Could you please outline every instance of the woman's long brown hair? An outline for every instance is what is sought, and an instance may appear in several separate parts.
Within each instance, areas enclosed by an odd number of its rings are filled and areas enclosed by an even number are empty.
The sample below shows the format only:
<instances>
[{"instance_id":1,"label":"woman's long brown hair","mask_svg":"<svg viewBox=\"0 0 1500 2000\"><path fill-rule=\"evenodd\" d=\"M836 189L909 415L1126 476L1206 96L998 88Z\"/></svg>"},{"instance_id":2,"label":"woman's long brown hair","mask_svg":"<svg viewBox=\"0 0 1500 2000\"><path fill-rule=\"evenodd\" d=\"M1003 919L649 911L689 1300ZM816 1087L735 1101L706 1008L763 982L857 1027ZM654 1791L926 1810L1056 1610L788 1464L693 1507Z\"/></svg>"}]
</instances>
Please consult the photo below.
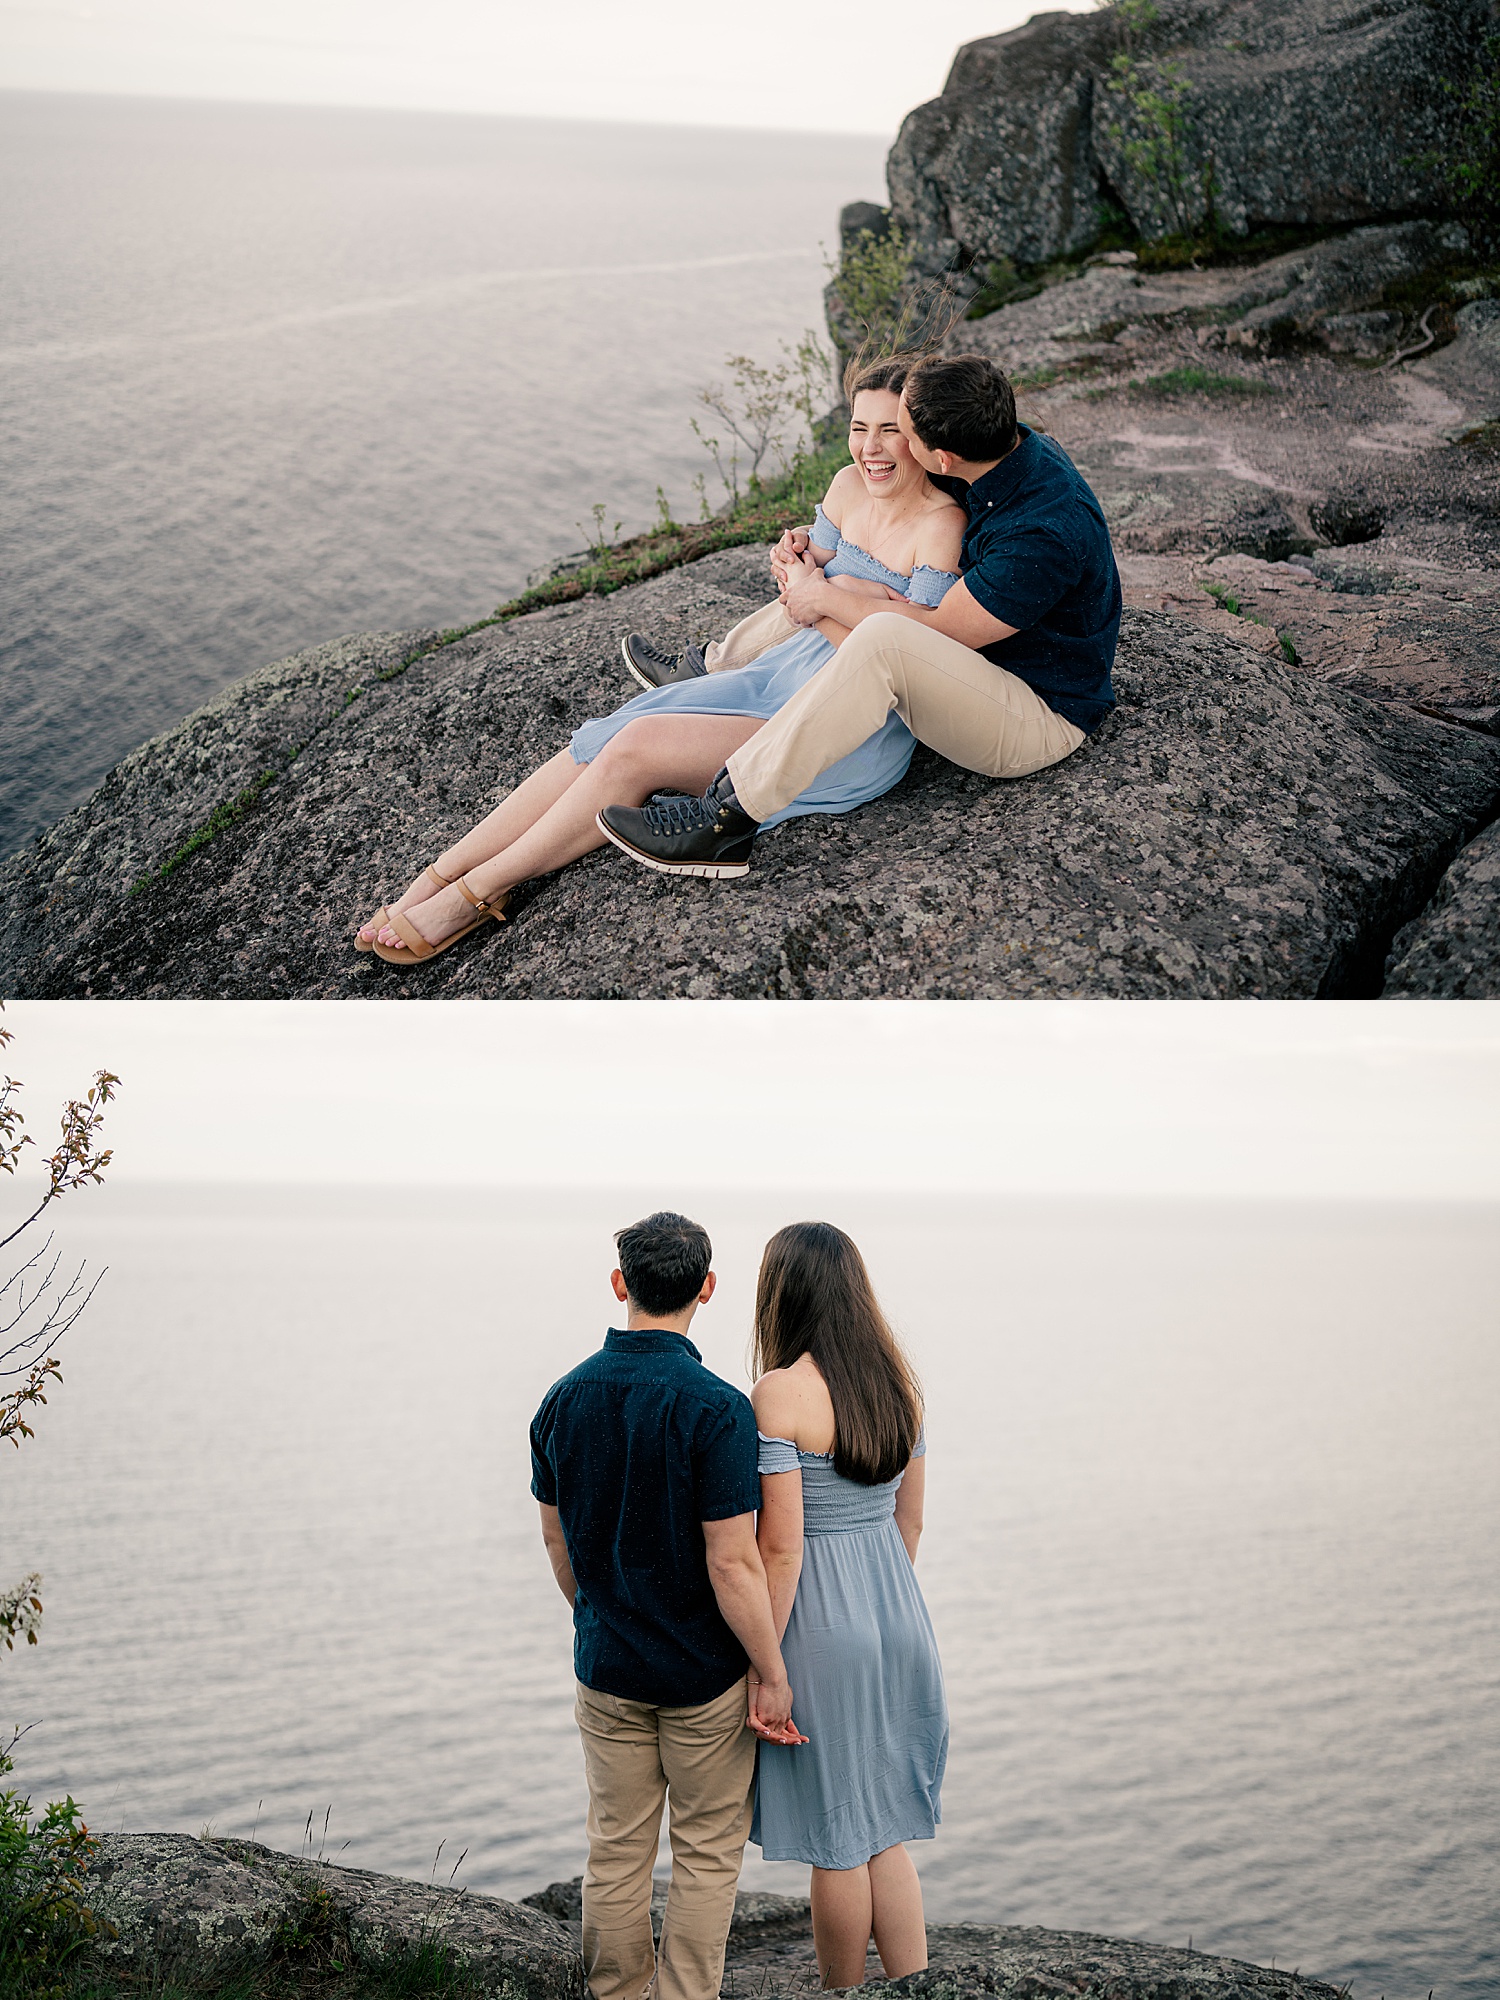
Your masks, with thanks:
<instances>
[{"instance_id":1,"label":"woman's long brown hair","mask_svg":"<svg viewBox=\"0 0 1500 2000\"><path fill-rule=\"evenodd\" d=\"M830 1393L835 1423L834 1465L841 1475L871 1486L892 1479L907 1466L922 1424L920 1387L877 1301L862 1256L850 1237L832 1225L814 1222L789 1225L778 1232L766 1246L758 1278L752 1358L754 1374L790 1366L804 1354L810 1354Z\"/></svg>"}]
</instances>

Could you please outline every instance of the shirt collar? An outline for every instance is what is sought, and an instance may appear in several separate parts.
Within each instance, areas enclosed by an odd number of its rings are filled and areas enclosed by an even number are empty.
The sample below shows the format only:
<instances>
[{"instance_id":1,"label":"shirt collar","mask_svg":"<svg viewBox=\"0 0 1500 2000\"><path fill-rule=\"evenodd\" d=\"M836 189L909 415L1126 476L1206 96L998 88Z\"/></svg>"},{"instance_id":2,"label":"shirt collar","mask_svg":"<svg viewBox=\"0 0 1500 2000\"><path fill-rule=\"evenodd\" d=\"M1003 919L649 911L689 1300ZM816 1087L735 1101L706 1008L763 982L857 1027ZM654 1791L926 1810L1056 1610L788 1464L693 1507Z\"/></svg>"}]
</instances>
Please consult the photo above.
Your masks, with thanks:
<instances>
[{"instance_id":1,"label":"shirt collar","mask_svg":"<svg viewBox=\"0 0 1500 2000\"><path fill-rule=\"evenodd\" d=\"M657 1353L683 1351L696 1362L702 1362L702 1354L686 1335L665 1329L645 1328L622 1330L610 1328L607 1333L605 1344L606 1350L629 1353Z\"/></svg>"},{"instance_id":2,"label":"shirt collar","mask_svg":"<svg viewBox=\"0 0 1500 2000\"><path fill-rule=\"evenodd\" d=\"M997 505L1009 495L1022 473L1022 462L1028 455L1025 448L1033 433L1027 425L1018 424L1018 445L978 480L966 489L963 499L972 521Z\"/></svg>"}]
</instances>

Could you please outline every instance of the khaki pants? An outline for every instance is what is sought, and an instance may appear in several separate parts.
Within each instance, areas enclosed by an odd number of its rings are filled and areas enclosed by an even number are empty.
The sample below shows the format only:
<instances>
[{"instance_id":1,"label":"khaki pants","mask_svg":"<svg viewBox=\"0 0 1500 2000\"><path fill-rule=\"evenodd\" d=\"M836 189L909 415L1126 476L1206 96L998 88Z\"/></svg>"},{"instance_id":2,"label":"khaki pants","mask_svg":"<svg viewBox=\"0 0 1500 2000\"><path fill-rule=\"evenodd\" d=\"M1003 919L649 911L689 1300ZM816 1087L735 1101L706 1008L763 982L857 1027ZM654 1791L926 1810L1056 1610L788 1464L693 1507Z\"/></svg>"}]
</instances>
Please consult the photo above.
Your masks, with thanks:
<instances>
[{"instance_id":1,"label":"khaki pants","mask_svg":"<svg viewBox=\"0 0 1500 2000\"><path fill-rule=\"evenodd\" d=\"M701 1706L670 1708L630 1701L577 1685L575 1712L582 1741L589 1795L588 1858L583 1885L583 1952L586 1980L595 2000L642 2000L656 1973L656 2000L717 2000L743 1850L751 1822L756 1737L745 1727L747 1696L743 1678L717 1699ZM653 1947L650 1900L663 1803L669 1796L673 1867L658 1961Z\"/></svg>"},{"instance_id":2,"label":"khaki pants","mask_svg":"<svg viewBox=\"0 0 1500 2000\"><path fill-rule=\"evenodd\" d=\"M862 621L818 673L727 762L738 802L752 818L762 821L797 797L819 774L877 732L893 708L918 739L963 768L998 777L1018 777L1059 762L1086 741L1084 732L1049 707L1026 683L955 640L900 614L877 614Z\"/></svg>"},{"instance_id":3,"label":"khaki pants","mask_svg":"<svg viewBox=\"0 0 1500 2000\"><path fill-rule=\"evenodd\" d=\"M705 665L710 673L726 672L749 665L763 653L803 629L788 617L778 598L745 618L732 628L722 641L712 641L704 650Z\"/></svg>"}]
</instances>

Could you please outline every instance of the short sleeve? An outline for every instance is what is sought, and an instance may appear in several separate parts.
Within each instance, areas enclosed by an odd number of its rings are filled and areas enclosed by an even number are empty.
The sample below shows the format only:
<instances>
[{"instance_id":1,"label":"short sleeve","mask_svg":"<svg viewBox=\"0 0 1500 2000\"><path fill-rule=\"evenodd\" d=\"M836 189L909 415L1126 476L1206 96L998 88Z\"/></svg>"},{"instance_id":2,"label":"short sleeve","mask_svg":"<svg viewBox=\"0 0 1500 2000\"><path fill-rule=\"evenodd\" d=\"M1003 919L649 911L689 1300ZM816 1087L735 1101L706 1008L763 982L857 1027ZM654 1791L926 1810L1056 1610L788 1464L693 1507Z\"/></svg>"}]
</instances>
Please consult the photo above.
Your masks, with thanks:
<instances>
[{"instance_id":1,"label":"short sleeve","mask_svg":"<svg viewBox=\"0 0 1500 2000\"><path fill-rule=\"evenodd\" d=\"M531 1493L541 1504L555 1507L558 1503L555 1472L548 1454L547 1445L551 1429L550 1418L553 1399L549 1396L535 1417L530 1428L530 1443L532 1468Z\"/></svg>"},{"instance_id":2,"label":"short sleeve","mask_svg":"<svg viewBox=\"0 0 1500 2000\"><path fill-rule=\"evenodd\" d=\"M912 571L908 596L910 602L929 607L938 605L950 589L961 580L960 573L936 569L928 565L919 565Z\"/></svg>"},{"instance_id":3,"label":"short sleeve","mask_svg":"<svg viewBox=\"0 0 1500 2000\"><path fill-rule=\"evenodd\" d=\"M771 1475L800 1470L800 1460L795 1443L790 1440L757 1432L758 1450L758 1470L761 1475Z\"/></svg>"},{"instance_id":4,"label":"short sleeve","mask_svg":"<svg viewBox=\"0 0 1500 2000\"><path fill-rule=\"evenodd\" d=\"M1080 573L1081 555L1049 528L1019 526L984 542L973 564L963 574L970 595L992 616L1020 631L1036 625L1076 586Z\"/></svg>"},{"instance_id":5,"label":"short sleeve","mask_svg":"<svg viewBox=\"0 0 1500 2000\"><path fill-rule=\"evenodd\" d=\"M919 1431L911 1453L913 1459L926 1456L927 1444L925 1434L925 1425L919 1427Z\"/></svg>"},{"instance_id":6,"label":"short sleeve","mask_svg":"<svg viewBox=\"0 0 1500 2000\"><path fill-rule=\"evenodd\" d=\"M842 540L839 528L828 518L820 502L816 507L811 539L814 545L822 549L828 549L837 552Z\"/></svg>"},{"instance_id":7,"label":"short sleeve","mask_svg":"<svg viewBox=\"0 0 1500 2000\"><path fill-rule=\"evenodd\" d=\"M694 1477L699 1521L723 1520L757 1511L760 1504L754 1413L748 1398L737 1393L729 1403L704 1411L697 1426L694 1444Z\"/></svg>"}]
</instances>

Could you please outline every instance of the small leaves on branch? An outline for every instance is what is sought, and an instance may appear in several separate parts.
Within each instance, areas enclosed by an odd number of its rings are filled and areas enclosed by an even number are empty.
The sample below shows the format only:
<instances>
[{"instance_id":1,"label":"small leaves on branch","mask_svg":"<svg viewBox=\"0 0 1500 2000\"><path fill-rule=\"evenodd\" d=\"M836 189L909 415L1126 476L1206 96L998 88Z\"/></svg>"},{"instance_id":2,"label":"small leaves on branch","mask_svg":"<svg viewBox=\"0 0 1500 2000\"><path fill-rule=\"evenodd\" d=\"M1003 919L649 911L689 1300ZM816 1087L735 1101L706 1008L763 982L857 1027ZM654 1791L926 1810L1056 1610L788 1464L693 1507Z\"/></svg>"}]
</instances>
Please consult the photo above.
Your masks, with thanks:
<instances>
[{"instance_id":1,"label":"small leaves on branch","mask_svg":"<svg viewBox=\"0 0 1500 2000\"><path fill-rule=\"evenodd\" d=\"M0 1394L0 1443L9 1440L15 1448L35 1434L30 1416L47 1403L47 1388L63 1377L54 1349L90 1302L104 1273L89 1279L82 1264L68 1277L61 1276L62 1254L50 1233L0 1285L0 1382L20 1380ZM120 1087L114 1073L100 1069L85 1097L68 1101L62 1113L60 1142L47 1160L47 1185L36 1205L0 1241L2 1249L31 1229L52 1203L83 1186L100 1185L113 1153L99 1142L105 1112ZM0 1592L0 1640L12 1651L17 1637L34 1646L43 1610L38 1573ZM13 1176L24 1147L33 1144L17 1101L20 1084L8 1075L0 1080L0 1167ZM16 1803L18 1794L0 1794L0 1945L3 1941L7 1889L5 1839L26 1849L29 1802ZM51 1815L64 1812L63 1831L72 1825L65 1814L77 1815L70 1799L66 1808L49 1806L39 1831L55 1830ZM0 1025L0 1051L15 1039L11 1030ZM4 1753L0 1753L0 1773L11 1768Z\"/></svg>"},{"instance_id":2,"label":"small leaves on branch","mask_svg":"<svg viewBox=\"0 0 1500 2000\"><path fill-rule=\"evenodd\" d=\"M757 492L765 488L768 473L784 479L792 475L812 450L820 404L831 395L831 360L815 332L809 329L795 346L782 341L782 359L768 365L745 355L731 355L725 360L730 382L701 388L696 400L719 421L712 436L696 417L690 418L691 428L712 457L730 508L738 505L744 491Z\"/></svg>"},{"instance_id":3,"label":"small leaves on branch","mask_svg":"<svg viewBox=\"0 0 1500 2000\"><path fill-rule=\"evenodd\" d=\"M38 1644L37 1629L40 1623L43 1606L39 1593L42 1581L40 1573L32 1573L10 1589L0 1593L0 1638L7 1650L13 1650L15 1640L19 1638L32 1645Z\"/></svg>"}]
</instances>

